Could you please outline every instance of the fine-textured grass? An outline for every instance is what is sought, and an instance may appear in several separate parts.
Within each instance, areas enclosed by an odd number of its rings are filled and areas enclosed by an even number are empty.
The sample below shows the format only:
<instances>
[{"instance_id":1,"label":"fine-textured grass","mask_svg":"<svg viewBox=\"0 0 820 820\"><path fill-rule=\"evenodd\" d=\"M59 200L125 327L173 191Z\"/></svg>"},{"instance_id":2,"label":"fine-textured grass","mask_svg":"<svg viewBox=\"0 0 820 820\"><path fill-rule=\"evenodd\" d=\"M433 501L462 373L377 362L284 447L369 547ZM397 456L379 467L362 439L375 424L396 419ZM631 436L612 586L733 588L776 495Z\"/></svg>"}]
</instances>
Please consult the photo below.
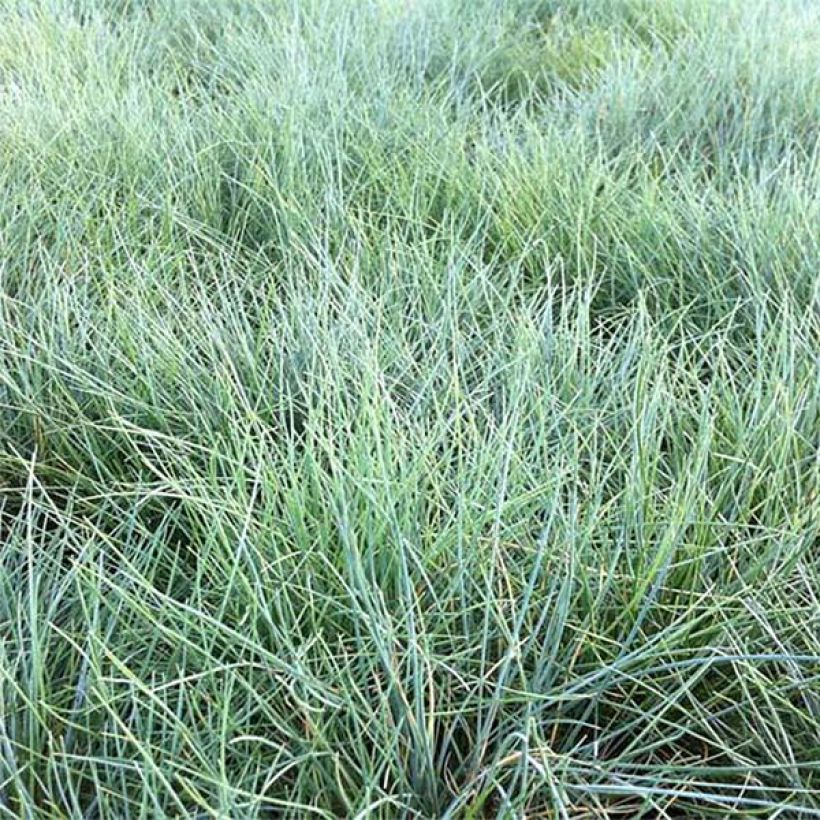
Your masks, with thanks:
<instances>
[{"instance_id":1,"label":"fine-textured grass","mask_svg":"<svg viewBox=\"0 0 820 820\"><path fill-rule=\"evenodd\" d=\"M807 0L0 0L0 816L29 818L288 817L820 817L820 4Z\"/></svg>"}]
</instances>

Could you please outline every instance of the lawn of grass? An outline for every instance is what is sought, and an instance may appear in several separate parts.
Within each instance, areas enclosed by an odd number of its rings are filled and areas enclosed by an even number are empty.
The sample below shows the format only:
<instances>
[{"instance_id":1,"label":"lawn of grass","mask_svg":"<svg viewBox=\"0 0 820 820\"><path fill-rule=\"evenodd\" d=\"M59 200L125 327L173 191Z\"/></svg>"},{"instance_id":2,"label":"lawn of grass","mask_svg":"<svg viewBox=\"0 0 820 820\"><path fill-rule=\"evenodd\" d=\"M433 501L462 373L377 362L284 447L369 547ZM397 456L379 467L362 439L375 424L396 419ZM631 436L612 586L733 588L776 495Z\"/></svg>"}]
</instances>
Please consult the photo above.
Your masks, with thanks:
<instances>
[{"instance_id":1,"label":"lawn of grass","mask_svg":"<svg viewBox=\"0 0 820 820\"><path fill-rule=\"evenodd\" d=\"M28 818L363 818L820 817L820 2L793 0L0 0L0 816Z\"/></svg>"}]
</instances>

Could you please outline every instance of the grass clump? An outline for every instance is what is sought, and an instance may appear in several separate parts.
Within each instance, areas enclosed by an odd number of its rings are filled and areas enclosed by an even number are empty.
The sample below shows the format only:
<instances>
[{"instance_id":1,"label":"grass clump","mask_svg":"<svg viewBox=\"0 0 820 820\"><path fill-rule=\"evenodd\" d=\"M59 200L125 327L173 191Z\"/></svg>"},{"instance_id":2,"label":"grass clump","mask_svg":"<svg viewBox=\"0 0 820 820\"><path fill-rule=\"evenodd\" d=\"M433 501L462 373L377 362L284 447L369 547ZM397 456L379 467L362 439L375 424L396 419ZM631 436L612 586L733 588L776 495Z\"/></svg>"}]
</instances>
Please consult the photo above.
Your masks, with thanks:
<instances>
[{"instance_id":1,"label":"grass clump","mask_svg":"<svg viewBox=\"0 0 820 820\"><path fill-rule=\"evenodd\" d=\"M11 817L342 817L820 816L820 501L820 220L818 10L809 2L662 0L287 2L60 0L0 4L0 668L0 815Z\"/></svg>"}]
</instances>

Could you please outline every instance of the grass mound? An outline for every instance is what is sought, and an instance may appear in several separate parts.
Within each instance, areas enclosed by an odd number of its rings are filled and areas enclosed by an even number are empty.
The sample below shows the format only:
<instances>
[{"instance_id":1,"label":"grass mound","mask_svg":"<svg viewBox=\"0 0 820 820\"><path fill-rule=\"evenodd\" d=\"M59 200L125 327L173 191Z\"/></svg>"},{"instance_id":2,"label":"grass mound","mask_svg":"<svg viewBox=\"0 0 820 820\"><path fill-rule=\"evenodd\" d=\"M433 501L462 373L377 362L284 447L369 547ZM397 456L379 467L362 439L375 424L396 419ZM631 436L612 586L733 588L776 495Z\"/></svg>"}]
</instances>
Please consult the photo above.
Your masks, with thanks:
<instances>
[{"instance_id":1,"label":"grass mound","mask_svg":"<svg viewBox=\"0 0 820 820\"><path fill-rule=\"evenodd\" d=\"M0 817L105 817L820 817L820 22L820 6L801 0L248 0L8 0L0 4Z\"/></svg>"}]
</instances>

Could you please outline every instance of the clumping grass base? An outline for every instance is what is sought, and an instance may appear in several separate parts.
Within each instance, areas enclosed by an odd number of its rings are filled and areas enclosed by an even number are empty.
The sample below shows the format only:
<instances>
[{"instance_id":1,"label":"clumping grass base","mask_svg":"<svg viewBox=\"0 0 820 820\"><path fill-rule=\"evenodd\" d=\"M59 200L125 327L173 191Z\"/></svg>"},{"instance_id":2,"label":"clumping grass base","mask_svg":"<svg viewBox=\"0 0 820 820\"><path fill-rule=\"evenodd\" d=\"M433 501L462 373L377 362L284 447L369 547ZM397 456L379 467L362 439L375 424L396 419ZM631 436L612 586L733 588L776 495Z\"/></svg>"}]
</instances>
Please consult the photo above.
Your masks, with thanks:
<instances>
[{"instance_id":1,"label":"clumping grass base","mask_svg":"<svg viewBox=\"0 0 820 820\"><path fill-rule=\"evenodd\" d=\"M820 4L796 0L1 0L0 26L0 816L28 818L331 818L820 817Z\"/></svg>"}]
</instances>

